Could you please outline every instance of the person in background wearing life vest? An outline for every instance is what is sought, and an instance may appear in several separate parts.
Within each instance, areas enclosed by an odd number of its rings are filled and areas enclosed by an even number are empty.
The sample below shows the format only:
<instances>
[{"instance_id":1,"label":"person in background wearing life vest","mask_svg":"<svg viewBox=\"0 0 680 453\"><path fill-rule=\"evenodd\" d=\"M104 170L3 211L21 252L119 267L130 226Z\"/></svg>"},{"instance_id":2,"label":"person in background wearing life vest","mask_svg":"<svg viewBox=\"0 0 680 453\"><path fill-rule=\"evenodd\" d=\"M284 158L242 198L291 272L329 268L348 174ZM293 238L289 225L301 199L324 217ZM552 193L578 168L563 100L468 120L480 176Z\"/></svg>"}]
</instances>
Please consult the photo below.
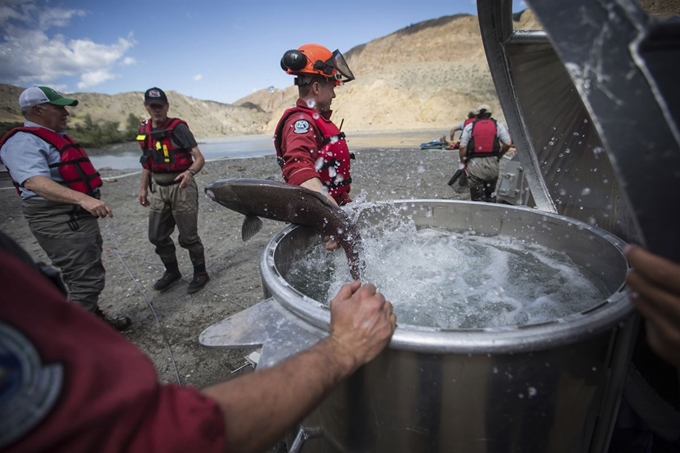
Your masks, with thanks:
<instances>
[{"instance_id":1,"label":"person in background wearing life vest","mask_svg":"<svg viewBox=\"0 0 680 453\"><path fill-rule=\"evenodd\" d=\"M450 138L451 142L448 149L453 150L460 150L460 139L462 136L462 132L467 125L475 121L476 117L476 112L472 110L468 114L468 118L462 122L452 128L450 132ZM458 186L462 189L468 187L467 174L463 171L461 175L458 179ZM461 131L461 135L458 141L454 143L454 137L456 131ZM458 162L457 158L455 162Z\"/></svg>"},{"instance_id":2,"label":"person in background wearing life vest","mask_svg":"<svg viewBox=\"0 0 680 453\"><path fill-rule=\"evenodd\" d=\"M482 201L494 203L495 199L494 194L498 177L500 159L512 145L507 129L491 117L491 108L485 104L479 106L477 110L476 119L464 128L460 143L459 156L460 162L466 166L465 171L468 177L468 184L472 201Z\"/></svg>"},{"instance_id":3,"label":"person in background wearing life vest","mask_svg":"<svg viewBox=\"0 0 680 453\"><path fill-rule=\"evenodd\" d=\"M106 314L98 307L98 298L105 285L105 269L102 262L102 239L97 219L114 216L111 208L100 199L101 178L89 159L84 149L64 133L69 113L65 107L78 105L78 100L64 97L49 87L35 86L23 91L18 99L21 111L26 120L24 126L10 130L0 141L0 159L7 168L21 198L23 214L35 239L55 266L59 268L68 290L69 299L94 314L117 330L126 330L132 322L127 316L113 317Z\"/></svg>"},{"instance_id":4,"label":"person in background wearing life vest","mask_svg":"<svg viewBox=\"0 0 680 453\"><path fill-rule=\"evenodd\" d=\"M467 119L452 128L450 132L450 139L453 143L454 140L455 132L460 131L462 136L462 132L467 125L470 124L475 121L476 117L476 112L472 110L468 113L468 115Z\"/></svg>"},{"instance_id":5,"label":"person in background wearing life vest","mask_svg":"<svg viewBox=\"0 0 680 453\"><path fill-rule=\"evenodd\" d=\"M285 52L281 60L281 67L288 74L295 76L294 85L298 86L299 98L294 107L285 111L276 128L274 143L278 162L282 169L283 178L287 183L301 186L322 193L332 202L341 206L352 201L349 194L351 189L350 162L351 155L345 140L345 135L331 120L331 103L335 95L335 87L355 79L339 50L332 51L318 44L307 44L296 49Z\"/></svg>"},{"instance_id":6,"label":"person in background wearing life vest","mask_svg":"<svg viewBox=\"0 0 680 453\"><path fill-rule=\"evenodd\" d=\"M137 139L142 149L141 163L143 167L140 192L138 198L141 205L150 208L148 236L165 267L165 271L161 278L155 282L153 288L158 291L167 290L175 282L181 279L181 274L176 256L176 248L171 236L176 225L179 231L178 241L180 246L188 250L193 267L193 278L187 287L187 293L192 294L201 290L210 279L206 269L204 248L198 233L198 188L194 178L203 168L205 160L186 122L177 118L168 118L169 103L165 92L154 86L145 92L144 106L151 117L142 123Z\"/></svg>"}]
</instances>

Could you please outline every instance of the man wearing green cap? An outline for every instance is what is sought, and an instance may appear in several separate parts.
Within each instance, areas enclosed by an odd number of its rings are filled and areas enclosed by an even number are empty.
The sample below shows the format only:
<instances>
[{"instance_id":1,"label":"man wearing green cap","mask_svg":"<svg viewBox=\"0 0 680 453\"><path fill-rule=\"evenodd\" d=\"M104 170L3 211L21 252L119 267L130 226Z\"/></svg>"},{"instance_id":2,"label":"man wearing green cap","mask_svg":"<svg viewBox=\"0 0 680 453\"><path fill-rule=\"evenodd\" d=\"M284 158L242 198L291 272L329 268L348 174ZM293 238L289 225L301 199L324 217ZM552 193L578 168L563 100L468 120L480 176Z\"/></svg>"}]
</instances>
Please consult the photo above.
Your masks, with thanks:
<instances>
[{"instance_id":1,"label":"man wearing green cap","mask_svg":"<svg viewBox=\"0 0 680 453\"><path fill-rule=\"evenodd\" d=\"M69 299L91 312L118 330L125 330L132 323L128 317L112 317L105 314L98 306L98 297L104 287L105 273L101 258L102 252L102 239L97 219L113 215L111 208L100 199L101 178L89 159L84 149L64 133L69 113L65 106L77 106L78 100L64 97L53 89L41 85L25 89L18 98L21 111L26 120L23 127L12 129L0 141L0 160L6 166L22 200L22 211L35 238L55 266L59 268L69 291Z\"/></svg>"}]
</instances>

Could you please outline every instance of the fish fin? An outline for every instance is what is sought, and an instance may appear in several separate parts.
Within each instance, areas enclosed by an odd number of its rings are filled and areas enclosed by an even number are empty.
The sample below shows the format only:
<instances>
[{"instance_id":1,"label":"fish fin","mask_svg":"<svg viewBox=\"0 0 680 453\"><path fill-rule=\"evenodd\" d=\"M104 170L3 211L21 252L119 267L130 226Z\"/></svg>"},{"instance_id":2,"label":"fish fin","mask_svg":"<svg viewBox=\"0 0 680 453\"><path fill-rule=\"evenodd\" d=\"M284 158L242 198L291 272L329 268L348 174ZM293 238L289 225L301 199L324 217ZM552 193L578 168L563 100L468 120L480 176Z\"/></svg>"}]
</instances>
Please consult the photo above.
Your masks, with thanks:
<instances>
[{"instance_id":1,"label":"fish fin","mask_svg":"<svg viewBox=\"0 0 680 453\"><path fill-rule=\"evenodd\" d=\"M263 227L263 223L259 217L250 215L245 217L242 227L242 238L244 242L248 241L250 239L258 233Z\"/></svg>"}]
</instances>

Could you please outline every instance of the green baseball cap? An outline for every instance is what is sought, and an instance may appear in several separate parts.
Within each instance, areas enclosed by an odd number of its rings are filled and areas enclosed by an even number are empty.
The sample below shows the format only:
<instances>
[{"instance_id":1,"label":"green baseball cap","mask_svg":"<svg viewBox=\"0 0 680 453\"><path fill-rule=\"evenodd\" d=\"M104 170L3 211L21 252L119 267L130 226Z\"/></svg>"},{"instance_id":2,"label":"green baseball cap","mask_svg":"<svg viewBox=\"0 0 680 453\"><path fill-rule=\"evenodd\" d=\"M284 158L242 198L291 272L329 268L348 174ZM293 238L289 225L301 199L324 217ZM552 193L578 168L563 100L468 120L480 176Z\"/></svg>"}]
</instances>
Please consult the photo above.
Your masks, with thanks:
<instances>
[{"instance_id":1,"label":"green baseball cap","mask_svg":"<svg viewBox=\"0 0 680 453\"><path fill-rule=\"evenodd\" d=\"M22 92L19 98L19 103L21 110L33 106L48 103L60 106L74 106L78 105L78 101L74 99L65 97L53 89L45 86L35 86L27 89Z\"/></svg>"}]
</instances>

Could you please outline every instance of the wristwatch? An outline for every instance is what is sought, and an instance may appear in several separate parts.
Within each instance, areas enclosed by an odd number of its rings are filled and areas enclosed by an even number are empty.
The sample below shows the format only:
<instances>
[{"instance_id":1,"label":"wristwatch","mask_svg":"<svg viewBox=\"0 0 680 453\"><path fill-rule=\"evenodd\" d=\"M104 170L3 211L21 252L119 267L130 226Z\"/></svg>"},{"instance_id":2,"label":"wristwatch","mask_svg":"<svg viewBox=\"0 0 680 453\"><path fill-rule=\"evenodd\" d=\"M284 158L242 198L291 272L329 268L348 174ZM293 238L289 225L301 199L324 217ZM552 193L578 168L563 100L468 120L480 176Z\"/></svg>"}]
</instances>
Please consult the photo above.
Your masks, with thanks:
<instances>
[{"instance_id":1,"label":"wristwatch","mask_svg":"<svg viewBox=\"0 0 680 453\"><path fill-rule=\"evenodd\" d=\"M188 170L192 176L195 176L196 175L196 171L192 169L188 169Z\"/></svg>"}]
</instances>

